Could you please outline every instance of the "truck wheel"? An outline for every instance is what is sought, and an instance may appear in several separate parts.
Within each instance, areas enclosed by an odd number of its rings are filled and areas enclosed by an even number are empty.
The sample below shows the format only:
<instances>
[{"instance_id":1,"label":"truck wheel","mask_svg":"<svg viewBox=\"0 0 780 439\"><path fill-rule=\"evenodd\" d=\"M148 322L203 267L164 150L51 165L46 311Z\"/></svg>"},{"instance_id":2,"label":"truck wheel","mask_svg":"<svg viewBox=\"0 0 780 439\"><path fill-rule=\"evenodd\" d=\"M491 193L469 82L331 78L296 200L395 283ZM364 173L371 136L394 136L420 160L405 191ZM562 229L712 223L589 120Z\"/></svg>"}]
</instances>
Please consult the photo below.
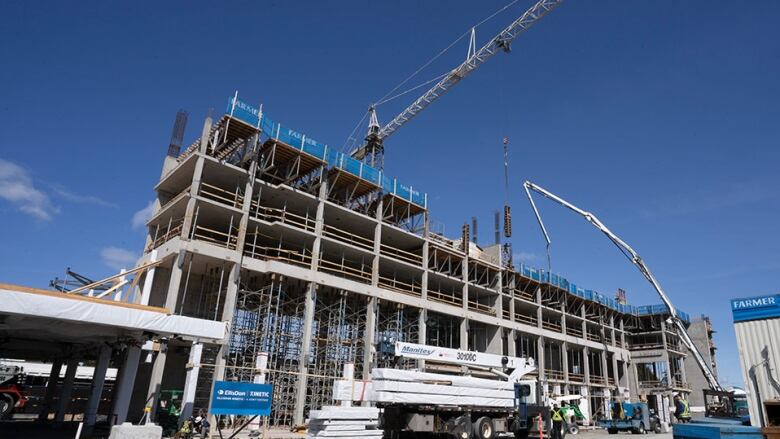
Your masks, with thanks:
<instances>
[{"instance_id":1,"label":"truck wheel","mask_svg":"<svg viewBox=\"0 0 780 439\"><path fill-rule=\"evenodd\" d=\"M609 435L617 434L618 432L619 431L615 428L608 428L607 430Z\"/></svg>"},{"instance_id":2,"label":"truck wheel","mask_svg":"<svg viewBox=\"0 0 780 439\"><path fill-rule=\"evenodd\" d=\"M0 394L0 420L10 419L12 413L14 408L15 403L13 397L7 394Z\"/></svg>"},{"instance_id":3,"label":"truck wheel","mask_svg":"<svg viewBox=\"0 0 780 439\"><path fill-rule=\"evenodd\" d=\"M663 433L662 432L662 430L660 422L655 422L653 425L653 432L657 434Z\"/></svg>"},{"instance_id":4,"label":"truck wheel","mask_svg":"<svg viewBox=\"0 0 780 439\"><path fill-rule=\"evenodd\" d=\"M578 434L579 430L579 428L577 424L569 424L567 430L569 435L570 434L574 435Z\"/></svg>"},{"instance_id":5,"label":"truck wheel","mask_svg":"<svg viewBox=\"0 0 780 439\"><path fill-rule=\"evenodd\" d=\"M637 434L646 434L647 432L643 423L640 422L638 426L638 427L633 430L632 429L632 433Z\"/></svg>"},{"instance_id":6,"label":"truck wheel","mask_svg":"<svg viewBox=\"0 0 780 439\"><path fill-rule=\"evenodd\" d=\"M494 425L491 419L487 417L481 417L475 422L473 427L474 431L474 437L477 439L494 439L496 433L495 430Z\"/></svg>"}]
</instances>

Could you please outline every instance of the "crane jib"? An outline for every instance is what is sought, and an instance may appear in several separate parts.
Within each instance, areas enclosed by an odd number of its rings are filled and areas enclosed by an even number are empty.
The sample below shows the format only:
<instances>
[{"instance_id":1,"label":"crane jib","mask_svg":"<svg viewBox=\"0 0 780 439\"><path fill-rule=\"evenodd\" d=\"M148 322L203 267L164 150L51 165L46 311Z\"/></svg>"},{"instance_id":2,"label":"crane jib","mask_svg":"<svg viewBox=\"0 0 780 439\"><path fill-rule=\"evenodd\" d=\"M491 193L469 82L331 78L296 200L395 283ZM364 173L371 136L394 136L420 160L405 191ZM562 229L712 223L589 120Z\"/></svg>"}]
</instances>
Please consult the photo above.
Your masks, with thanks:
<instances>
[{"instance_id":1,"label":"crane jib","mask_svg":"<svg viewBox=\"0 0 780 439\"><path fill-rule=\"evenodd\" d=\"M545 15L560 4L563 0L540 0L485 45L447 75L379 130L378 136L380 140L388 137L468 75L499 51L507 51L511 42Z\"/></svg>"}]
</instances>

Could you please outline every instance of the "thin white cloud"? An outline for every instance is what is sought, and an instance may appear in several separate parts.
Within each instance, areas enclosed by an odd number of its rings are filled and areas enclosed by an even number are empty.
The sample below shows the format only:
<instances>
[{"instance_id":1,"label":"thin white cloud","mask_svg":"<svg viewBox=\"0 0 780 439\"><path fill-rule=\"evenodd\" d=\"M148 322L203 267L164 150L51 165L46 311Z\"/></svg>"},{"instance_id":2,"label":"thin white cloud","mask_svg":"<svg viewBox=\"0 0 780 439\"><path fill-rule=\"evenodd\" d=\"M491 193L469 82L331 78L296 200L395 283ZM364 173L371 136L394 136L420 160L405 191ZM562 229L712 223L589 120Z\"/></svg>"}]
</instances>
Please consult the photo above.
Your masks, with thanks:
<instances>
[{"instance_id":1,"label":"thin white cloud","mask_svg":"<svg viewBox=\"0 0 780 439\"><path fill-rule=\"evenodd\" d=\"M532 262L540 258L535 253L525 252L514 253L513 258L514 260L520 262Z\"/></svg>"},{"instance_id":2,"label":"thin white cloud","mask_svg":"<svg viewBox=\"0 0 780 439\"><path fill-rule=\"evenodd\" d=\"M112 246L101 249L100 254L103 263L107 266L118 271L124 268L127 269L132 268L138 258L137 254L129 250Z\"/></svg>"},{"instance_id":3,"label":"thin white cloud","mask_svg":"<svg viewBox=\"0 0 780 439\"><path fill-rule=\"evenodd\" d=\"M732 208L743 205L774 200L778 197L778 193L771 182L755 179L741 182L729 182L727 186L692 189L688 191L681 191L670 194L667 198L648 201L646 206L640 207L640 213L646 217L651 218L666 216L686 215L717 211Z\"/></svg>"},{"instance_id":4,"label":"thin white cloud","mask_svg":"<svg viewBox=\"0 0 780 439\"><path fill-rule=\"evenodd\" d=\"M53 186L51 189L55 194L68 201L80 204L92 204L103 207L118 209L119 205L102 199L98 197L90 195L82 195L71 192L59 186Z\"/></svg>"},{"instance_id":5,"label":"thin white cloud","mask_svg":"<svg viewBox=\"0 0 780 439\"><path fill-rule=\"evenodd\" d=\"M132 220L132 228L135 229L142 227L151 217L154 212L155 202L153 200L148 203L146 207L134 213Z\"/></svg>"},{"instance_id":6,"label":"thin white cloud","mask_svg":"<svg viewBox=\"0 0 780 439\"><path fill-rule=\"evenodd\" d=\"M58 209L52 204L48 196L43 192L35 187L33 180L28 171L12 162L0 159L0 198L5 199L21 211L35 218L43 221L47 221L51 220L54 214L58 213Z\"/></svg>"}]
</instances>

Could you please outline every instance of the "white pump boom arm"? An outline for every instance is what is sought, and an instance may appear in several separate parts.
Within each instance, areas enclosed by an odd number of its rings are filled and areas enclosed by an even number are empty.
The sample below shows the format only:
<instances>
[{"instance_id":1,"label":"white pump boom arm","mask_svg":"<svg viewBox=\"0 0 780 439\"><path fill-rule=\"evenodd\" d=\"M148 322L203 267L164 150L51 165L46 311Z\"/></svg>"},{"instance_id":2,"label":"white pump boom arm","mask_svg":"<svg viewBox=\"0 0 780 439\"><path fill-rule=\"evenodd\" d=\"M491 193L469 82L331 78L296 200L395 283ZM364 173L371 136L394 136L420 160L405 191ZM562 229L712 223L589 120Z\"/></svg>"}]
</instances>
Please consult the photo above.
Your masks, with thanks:
<instances>
[{"instance_id":1,"label":"white pump boom arm","mask_svg":"<svg viewBox=\"0 0 780 439\"><path fill-rule=\"evenodd\" d=\"M531 195L531 191L537 192L543 196L582 216L605 235L619 248L627 254L632 262L650 283L658 294L670 313L671 319L674 324L683 343L692 353L712 389L719 391L724 390L688 334L683 322L679 317L675 308L655 277L636 251L611 231L593 214L583 210L550 192L526 180L524 187L548 246L551 242L538 210Z\"/></svg>"}]
</instances>

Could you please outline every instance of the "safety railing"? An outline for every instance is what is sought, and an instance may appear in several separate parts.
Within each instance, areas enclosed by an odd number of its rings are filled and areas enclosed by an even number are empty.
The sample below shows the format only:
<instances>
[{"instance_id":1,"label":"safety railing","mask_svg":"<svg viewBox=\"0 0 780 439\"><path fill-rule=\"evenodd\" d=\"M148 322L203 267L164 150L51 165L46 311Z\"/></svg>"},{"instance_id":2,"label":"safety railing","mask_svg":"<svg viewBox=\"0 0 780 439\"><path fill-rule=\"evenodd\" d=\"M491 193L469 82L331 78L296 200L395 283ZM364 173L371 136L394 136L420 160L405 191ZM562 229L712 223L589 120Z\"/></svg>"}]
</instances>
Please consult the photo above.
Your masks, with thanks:
<instances>
[{"instance_id":1,"label":"safety railing","mask_svg":"<svg viewBox=\"0 0 780 439\"><path fill-rule=\"evenodd\" d=\"M439 291L429 288L427 292L427 297L431 300L459 307L462 307L463 303L462 297L460 293L452 292Z\"/></svg>"},{"instance_id":2,"label":"safety railing","mask_svg":"<svg viewBox=\"0 0 780 439\"><path fill-rule=\"evenodd\" d=\"M183 219L180 219L174 222L172 220L167 223L165 227L161 229L160 224L156 227L154 236L146 248L146 252L150 251L160 246L174 237L181 235L183 223Z\"/></svg>"},{"instance_id":3,"label":"safety railing","mask_svg":"<svg viewBox=\"0 0 780 439\"><path fill-rule=\"evenodd\" d=\"M604 377L602 376L591 374L589 378L591 384L598 385L605 385L606 381Z\"/></svg>"},{"instance_id":4,"label":"safety railing","mask_svg":"<svg viewBox=\"0 0 780 439\"><path fill-rule=\"evenodd\" d=\"M578 382L583 383L585 382L585 378L584 374L575 373L569 372L568 377L569 375L569 380L573 382Z\"/></svg>"},{"instance_id":5,"label":"safety railing","mask_svg":"<svg viewBox=\"0 0 780 439\"><path fill-rule=\"evenodd\" d=\"M579 338L583 338L583 331L575 326L573 326L567 325L566 330L566 334L572 336Z\"/></svg>"},{"instance_id":6,"label":"safety railing","mask_svg":"<svg viewBox=\"0 0 780 439\"><path fill-rule=\"evenodd\" d=\"M418 266L422 264L422 255L399 249L390 246L385 244L380 244L380 254L387 256L407 262Z\"/></svg>"},{"instance_id":7,"label":"safety railing","mask_svg":"<svg viewBox=\"0 0 780 439\"><path fill-rule=\"evenodd\" d=\"M250 258L270 260L276 260L305 267L310 267L312 258L311 252L305 249L299 251L280 247L270 247L258 245L251 243L246 243L244 250L244 254Z\"/></svg>"},{"instance_id":8,"label":"safety railing","mask_svg":"<svg viewBox=\"0 0 780 439\"><path fill-rule=\"evenodd\" d=\"M319 269L322 271L337 275L340 275L356 281L367 283L371 283L371 269L364 264L361 264L359 268L347 264L344 258L339 262L326 259L321 257L319 261Z\"/></svg>"},{"instance_id":9,"label":"safety railing","mask_svg":"<svg viewBox=\"0 0 780 439\"><path fill-rule=\"evenodd\" d=\"M196 224L193 228L192 237L195 239L211 243L212 244L230 249L235 249L237 245L237 236L228 231L228 233L221 231L205 227Z\"/></svg>"},{"instance_id":10,"label":"safety railing","mask_svg":"<svg viewBox=\"0 0 780 439\"><path fill-rule=\"evenodd\" d=\"M386 277L380 275L378 278L378 285L383 288L414 296L420 297L422 294L422 288L420 284L400 281L399 280Z\"/></svg>"},{"instance_id":11,"label":"safety railing","mask_svg":"<svg viewBox=\"0 0 780 439\"><path fill-rule=\"evenodd\" d=\"M490 315L495 316L497 311L492 307L488 305L475 301L469 300L468 305L468 309L482 314Z\"/></svg>"},{"instance_id":12,"label":"safety railing","mask_svg":"<svg viewBox=\"0 0 780 439\"><path fill-rule=\"evenodd\" d=\"M250 214L256 219L270 223L279 222L286 224L312 232L315 230L316 221L313 217L296 214L284 209L261 206L255 201L253 201L250 210Z\"/></svg>"},{"instance_id":13,"label":"safety railing","mask_svg":"<svg viewBox=\"0 0 780 439\"><path fill-rule=\"evenodd\" d=\"M325 224L323 227L323 235L363 248L370 251L373 251L374 242L373 239L367 238L341 229L331 225Z\"/></svg>"},{"instance_id":14,"label":"safety railing","mask_svg":"<svg viewBox=\"0 0 780 439\"><path fill-rule=\"evenodd\" d=\"M502 318L506 320L512 320L510 310L506 308L503 308L502 311Z\"/></svg>"},{"instance_id":15,"label":"safety railing","mask_svg":"<svg viewBox=\"0 0 780 439\"><path fill-rule=\"evenodd\" d=\"M538 319L534 316L530 316L523 314L519 313L515 313L515 321L529 325L533 326L537 326L538 322Z\"/></svg>"},{"instance_id":16,"label":"safety railing","mask_svg":"<svg viewBox=\"0 0 780 439\"><path fill-rule=\"evenodd\" d=\"M542 321L542 328L550 330L559 332L563 329L560 323L558 323L544 319Z\"/></svg>"},{"instance_id":17,"label":"safety railing","mask_svg":"<svg viewBox=\"0 0 780 439\"><path fill-rule=\"evenodd\" d=\"M632 350L648 350L663 349L664 347L662 343L630 343L628 347Z\"/></svg>"},{"instance_id":18,"label":"safety railing","mask_svg":"<svg viewBox=\"0 0 780 439\"><path fill-rule=\"evenodd\" d=\"M585 335L587 340L592 341L600 342L602 339L601 335L589 332L585 332L587 333Z\"/></svg>"},{"instance_id":19,"label":"safety railing","mask_svg":"<svg viewBox=\"0 0 780 439\"><path fill-rule=\"evenodd\" d=\"M644 389L655 388L666 388L667 386L665 381L657 380L639 380L639 387Z\"/></svg>"},{"instance_id":20,"label":"safety railing","mask_svg":"<svg viewBox=\"0 0 780 439\"><path fill-rule=\"evenodd\" d=\"M514 291L515 293L515 297L518 298L531 302L535 302L536 298L536 294L533 292L531 292L519 289L515 289Z\"/></svg>"},{"instance_id":21,"label":"safety railing","mask_svg":"<svg viewBox=\"0 0 780 439\"><path fill-rule=\"evenodd\" d=\"M552 369L550 369L544 368L545 376L548 380L561 380L561 381L565 379L565 375L563 371Z\"/></svg>"},{"instance_id":22,"label":"safety railing","mask_svg":"<svg viewBox=\"0 0 780 439\"><path fill-rule=\"evenodd\" d=\"M203 182L200 183L199 196L231 207L240 209L242 207L244 198L237 187L234 191L229 191L214 185Z\"/></svg>"}]
</instances>

